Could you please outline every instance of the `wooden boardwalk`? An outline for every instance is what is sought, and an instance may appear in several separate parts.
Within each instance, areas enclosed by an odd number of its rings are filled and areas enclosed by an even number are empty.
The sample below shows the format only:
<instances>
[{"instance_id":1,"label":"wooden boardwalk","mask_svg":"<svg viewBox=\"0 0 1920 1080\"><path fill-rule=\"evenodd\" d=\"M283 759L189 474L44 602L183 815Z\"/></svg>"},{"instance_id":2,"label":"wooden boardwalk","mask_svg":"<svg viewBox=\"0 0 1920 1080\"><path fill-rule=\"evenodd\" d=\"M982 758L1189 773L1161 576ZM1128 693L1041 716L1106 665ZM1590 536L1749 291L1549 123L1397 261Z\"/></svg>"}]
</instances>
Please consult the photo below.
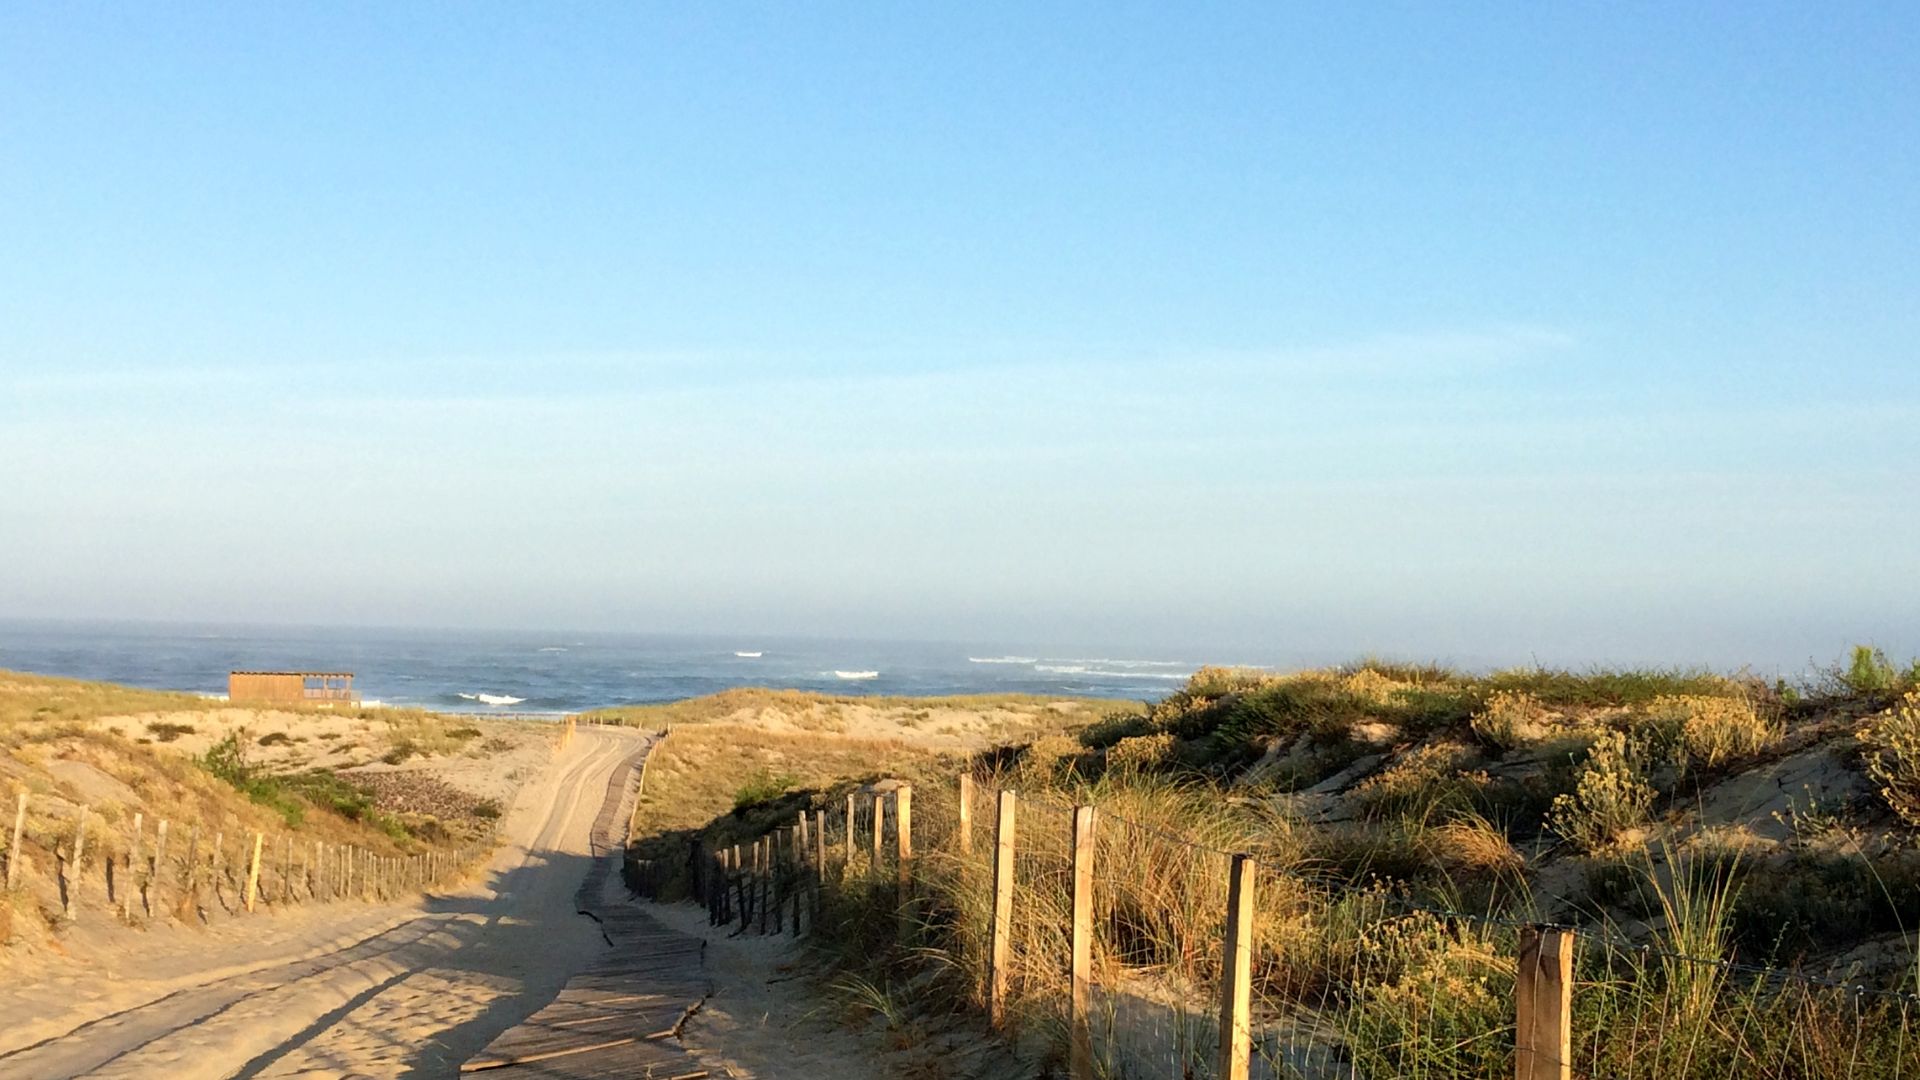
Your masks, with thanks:
<instances>
[{"instance_id":1,"label":"wooden boardwalk","mask_svg":"<svg viewBox=\"0 0 1920 1080\"><path fill-rule=\"evenodd\" d=\"M570 980L554 1002L504 1033L462 1066L461 1072L498 1071L499 1080L631 1078L694 1080L712 1075L677 1040L678 1027L711 991L703 969L704 941L665 927L631 902L607 900L607 881L618 869L644 761L657 739L651 739L612 775L591 835L593 861L575 897L581 913L597 920L610 947L608 955Z\"/></svg>"}]
</instances>

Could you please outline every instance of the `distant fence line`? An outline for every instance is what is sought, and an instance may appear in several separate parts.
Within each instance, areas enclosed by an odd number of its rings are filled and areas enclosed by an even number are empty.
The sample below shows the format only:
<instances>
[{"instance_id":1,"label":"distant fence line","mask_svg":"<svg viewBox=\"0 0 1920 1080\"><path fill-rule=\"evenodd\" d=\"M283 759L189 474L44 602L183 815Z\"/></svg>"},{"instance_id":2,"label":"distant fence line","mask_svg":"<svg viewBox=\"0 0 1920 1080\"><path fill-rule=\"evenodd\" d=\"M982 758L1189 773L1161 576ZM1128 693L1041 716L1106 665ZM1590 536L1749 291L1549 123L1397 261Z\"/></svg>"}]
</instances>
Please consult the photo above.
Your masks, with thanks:
<instances>
[{"instance_id":1,"label":"distant fence line","mask_svg":"<svg viewBox=\"0 0 1920 1080\"><path fill-rule=\"evenodd\" d=\"M1060 1024L1073 1080L1120 1076L1340 1078L1485 1075L1491 1059L1519 1080L1567 1080L1577 1076L1920 1076L1920 1035L1912 1025L1920 998L1721 959L1685 956L1562 925L1501 919L1427 906L1390 893L1356 890L1340 910L1344 928L1321 947L1353 952L1319 965L1293 965L1264 912L1299 884L1246 853L1225 851L1085 805L1029 800L962 775L925 791L888 781L849 793L842 804L800 811L789 825L714 852L693 848L690 865L638 859L629 876L643 895L658 896L667 881L686 882L715 925L736 934L801 934L837 918L833 933L859 935L849 913L890 905L898 934L968 926L983 955L959 957L989 1024L1004 1030L1032 1017ZM1449 1029L1438 1005L1476 994L1505 999L1505 1021L1475 1030ZM1680 1023L1715 1023L1715 1046L1674 1058L1661 1042ZM1409 955L1467 957L1416 970ZM991 818L979 837L974 804L983 793ZM1782 1022L1805 1023L1806 1032L1781 1035ZM1713 975L1696 981L1679 969L1696 967Z\"/></svg>"},{"instance_id":2,"label":"distant fence line","mask_svg":"<svg viewBox=\"0 0 1920 1080\"><path fill-rule=\"evenodd\" d=\"M261 830L236 834L237 848L230 851L225 832L190 823L183 841L169 819L156 820L149 849L144 812L134 812L128 824L117 828L83 802L73 812L70 836L53 835L42 846L52 854L51 877L64 919L77 922L86 906L96 904L132 925L170 910L178 918L201 917L216 903L229 914L252 913L262 903L273 906L352 899L380 901L434 888L464 877L477 859L493 850L491 838L449 850L387 856L354 844L334 844ZM29 867L26 846L31 795L23 790L17 796L10 842L6 850L6 888L9 894L28 886ZM578 720L570 715L550 717L561 729L555 752L572 744ZM100 871L97 894L90 894L89 855Z\"/></svg>"},{"instance_id":3,"label":"distant fence line","mask_svg":"<svg viewBox=\"0 0 1920 1080\"><path fill-rule=\"evenodd\" d=\"M149 834L144 812L135 812L122 825L115 825L83 803L72 814L70 835L51 837L45 846L54 863L45 874L57 889L62 917L75 922L89 909L111 914L132 925L170 913L182 919L202 916L216 905L229 914L254 913L258 908L353 899L380 901L430 889L464 877L478 857L492 848L490 842L406 855L383 855L354 844L338 844L258 830L233 835L189 823L184 838L170 820L158 819ZM18 793L7 859L6 885L9 892L26 888L33 871L25 848L31 795Z\"/></svg>"}]
</instances>

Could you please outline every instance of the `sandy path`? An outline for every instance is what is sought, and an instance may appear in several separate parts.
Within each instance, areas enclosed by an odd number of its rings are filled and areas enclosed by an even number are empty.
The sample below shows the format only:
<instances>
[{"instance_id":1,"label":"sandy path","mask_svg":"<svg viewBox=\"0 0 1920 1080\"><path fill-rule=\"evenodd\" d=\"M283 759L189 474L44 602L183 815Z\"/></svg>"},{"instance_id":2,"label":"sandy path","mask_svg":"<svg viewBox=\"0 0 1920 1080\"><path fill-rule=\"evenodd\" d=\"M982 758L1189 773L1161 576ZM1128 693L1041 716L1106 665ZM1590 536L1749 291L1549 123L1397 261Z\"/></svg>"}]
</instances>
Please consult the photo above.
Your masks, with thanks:
<instances>
[{"instance_id":1,"label":"sandy path","mask_svg":"<svg viewBox=\"0 0 1920 1080\"><path fill-rule=\"evenodd\" d=\"M8 1077L453 1076L460 1061L549 1001L568 977L606 947L594 923L575 913L574 894L589 864L588 832L613 770L638 747L639 732L583 727L573 745L522 791L502 824L505 841L478 884L411 904L321 906L235 924L220 935L184 932L151 939L105 968L50 968L45 978L0 988L0 1074Z\"/></svg>"}]
</instances>

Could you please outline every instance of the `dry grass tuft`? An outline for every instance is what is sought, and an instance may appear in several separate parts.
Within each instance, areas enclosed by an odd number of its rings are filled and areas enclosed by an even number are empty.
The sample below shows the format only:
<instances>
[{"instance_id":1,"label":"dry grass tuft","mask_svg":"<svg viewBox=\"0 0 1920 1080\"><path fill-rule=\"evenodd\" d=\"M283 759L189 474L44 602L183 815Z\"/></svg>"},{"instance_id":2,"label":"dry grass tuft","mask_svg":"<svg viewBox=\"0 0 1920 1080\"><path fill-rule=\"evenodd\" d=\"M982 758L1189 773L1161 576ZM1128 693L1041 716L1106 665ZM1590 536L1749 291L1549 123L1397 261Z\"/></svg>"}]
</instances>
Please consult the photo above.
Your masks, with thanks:
<instances>
[{"instance_id":1,"label":"dry grass tuft","mask_svg":"<svg viewBox=\"0 0 1920 1080\"><path fill-rule=\"evenodd\" d=\"M1882 799L1909 825L1920 826L1920 689L1906 694L1900 703L1880 714L1859 732L1859 739L1869 749L1866 761L1869 774L1878 785Z\"/></svg>"}]
</instances>

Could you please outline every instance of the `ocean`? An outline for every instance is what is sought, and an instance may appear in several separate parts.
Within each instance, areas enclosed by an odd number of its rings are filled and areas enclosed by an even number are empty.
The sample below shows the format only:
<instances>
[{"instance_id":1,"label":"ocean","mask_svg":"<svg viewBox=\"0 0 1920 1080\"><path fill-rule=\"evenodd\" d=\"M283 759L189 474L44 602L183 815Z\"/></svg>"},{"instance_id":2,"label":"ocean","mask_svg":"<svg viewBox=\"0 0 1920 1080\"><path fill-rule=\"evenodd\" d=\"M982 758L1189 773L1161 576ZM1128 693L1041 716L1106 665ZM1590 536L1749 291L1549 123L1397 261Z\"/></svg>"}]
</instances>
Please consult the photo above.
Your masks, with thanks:
<instances>
[{"instance_id":1,"label":"ocean","mask_svg":"<svg viewBox=\"0 0 1920 1080\"><path fill-rule=\"evenodd\" d=\"M679 700L741 686L788 688L845 695L937 695L1018 692L1157 701L1178 687L1199 664L1180 658L985 648L960 644L738 636L217 626L211 625L0 621L0 668L206 694L224 694L230 669L351 671L364 702L466 713L558 714L618 705Z\"/></svg>"}]
</instances>

